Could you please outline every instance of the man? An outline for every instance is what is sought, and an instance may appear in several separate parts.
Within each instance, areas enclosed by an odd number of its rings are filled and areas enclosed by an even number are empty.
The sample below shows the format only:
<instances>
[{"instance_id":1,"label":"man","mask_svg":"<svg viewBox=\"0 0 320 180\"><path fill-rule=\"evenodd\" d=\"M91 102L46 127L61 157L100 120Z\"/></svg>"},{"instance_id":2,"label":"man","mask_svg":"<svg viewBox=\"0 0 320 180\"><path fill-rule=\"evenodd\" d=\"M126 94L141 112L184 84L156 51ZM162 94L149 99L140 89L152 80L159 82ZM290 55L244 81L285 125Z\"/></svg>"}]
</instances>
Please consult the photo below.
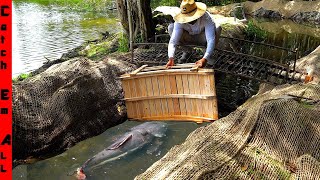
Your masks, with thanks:
<instances>
[{"instance_id":1,"label":"man","mask_svg":"<svg viewBox=\"0 0 320 180\"><path fill-rule=\"evenodd\" d=\"M171 37L169 42L168 51L168 55L169 59L166 65L167 69L174 65L174 57L176 45L198 45L203 46L207 45L206 51L204 55L200 60L196 61L196 66L200 67L204 67L207 63L211 65L214 63L211 57L213 53L215 45L216 44L221 33L221 27L216 28L216 26L210 15L206 10L206 4L199 2L194 2L194 0L182 0L180 8L181 9L180 13L173 17L175 23L169 25L168 29ZM186 60L187 56L187 52L184 52L180 60L182 61Z\"/></svg>"}]
</instances>

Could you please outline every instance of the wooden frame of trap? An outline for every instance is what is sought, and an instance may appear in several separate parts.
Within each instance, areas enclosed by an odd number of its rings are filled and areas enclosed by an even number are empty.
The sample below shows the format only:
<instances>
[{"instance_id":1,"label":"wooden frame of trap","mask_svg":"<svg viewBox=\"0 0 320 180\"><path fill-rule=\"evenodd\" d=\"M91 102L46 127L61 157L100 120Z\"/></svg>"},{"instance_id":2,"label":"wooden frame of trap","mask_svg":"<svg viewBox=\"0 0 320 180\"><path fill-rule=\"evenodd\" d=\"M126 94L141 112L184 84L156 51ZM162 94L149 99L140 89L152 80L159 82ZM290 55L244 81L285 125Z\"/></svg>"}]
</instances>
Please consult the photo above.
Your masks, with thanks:
<instances>
[{"instance_id":1,"label":"wooden frame of trap","mask_svg":"<svg viewBox=\"0 0 320 180\"><path fill-rule=\"evenodd\" d=\"M129 119L140 120L164 120L187 121L193 121L198 123L207 122L218 119L218 112L214 73L214 69L209 69L195 68L193 64L179 64L167 70L164 66L159 66L149 67L145 65L130 73L121 76L122 85L124 92L125 101L127 109L127 115Z\"/></svg>"}]
</instances>

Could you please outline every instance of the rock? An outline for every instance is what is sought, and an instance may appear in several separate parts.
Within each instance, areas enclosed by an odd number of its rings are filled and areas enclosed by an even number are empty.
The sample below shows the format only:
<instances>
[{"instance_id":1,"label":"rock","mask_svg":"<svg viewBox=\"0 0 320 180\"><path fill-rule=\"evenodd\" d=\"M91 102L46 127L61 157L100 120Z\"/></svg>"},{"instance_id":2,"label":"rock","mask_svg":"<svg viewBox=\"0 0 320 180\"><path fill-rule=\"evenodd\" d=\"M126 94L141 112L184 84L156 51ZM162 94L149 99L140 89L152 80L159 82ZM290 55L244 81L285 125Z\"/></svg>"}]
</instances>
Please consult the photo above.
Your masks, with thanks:
<instances>
[{"instance_id":1,"label":"rock","mask_svg":"<svg viewBox=\"0 0 320 180\"><path fill-rule=\"evenodd\" d=\"M307 22L315 24L320 24L320 12L314 11L310 12L301 12L297 13L290 17L290 19L292 19L297 22L301 23L302 22Z\"/></svg>"},{"instance_id":2,"label":"rock","mask_svg":"<svg viewBox=\"0 0 320 180\"><path fill-rule=\"evenodd\" d=\"M117 78L121 75L134 69L133 65L125 62L118 61L111 59L98 62L94 62L85 58L75 58L52 66L45 71L37 75L20 82L13 84L13 134L14 138L13 145L13 159L17 160L32 156L37 157L51 156L64 151L82 140L99 134L103 132L107 129L120 123L126 120L126 113L124 105L121 83Z\"/></svg>"},{"instance_id":3,"label":"rock","mask_svg":"<svg viewBox=\"0 0 320 180\"><path fill-rule=\"evenodd\" d=\"M275 19L282 19L282 15L278 12L270 10L264 9L262 6L261 8L257 10L252 14L256 17L270 18Z\"/></svg>"},{"instance_id":4,"label":"rock","mask_svg":"<svg viewBox=\"0 0 320 180\"><path fill-rule=\"evenodd\" d=\"M103 32L101 38L86 42L79 46L75 48L70 50L66 53L62 54L61 58L54 60L46 62L39 68L31 72L31 76L34 76L45 71L47 69L53 65L58 64L71 59L74 58L83 56L89 58L93 60L99 60L109 54L114 52L118 50L119 44L119 39L122 34L122 33L111 34L111 35L107 32Z\"/></svg>"},{"instance_id":5,"label":"rock","mask_svg":"<svg viewBox=\"0 0 320 180\"><path fill-rule=\"evenodd\" d=\"M161 7L157 7L153 12L153 20L156 25L155 32L156 35L163 34L168 34L168 28L169 24L174 22L173 18L171 14L167 14L170 13L166 11L175 7L163 6L159 6Z\"/></svg>"},{"instance_id":6,"label":"rock","mask_svg":"<svg viewBox=\"0 0 320 180\"><path fill-rule=\"evenodd\" d=\"M311 23L318 22L313 20L315 17L319 17L320 16L316 15L319 10L320 5L320 1L308 1L294 0L290 1L284 0L261 0L263 1L255 2L247 1L242 3L243 6L245 10L245 13L248 14L252 15L255 13L261 17L274 17L278 18L279 16L283 18L289 18L293 19L296 17L302 19L304 20L302 21L313 22ZM300 17L302 13L305 18L300 18Z\"/></svg>"},{"instance_id":7,"label":"rock","mask_svg":"<svg viewBox=\"0 0 320 180\"><path fill-rule=\"evenodd\" d=\"M221 15L226 16L228 17L233 15L233 11L235 8L235 7L239 6L239 3L232 3L234 4L230 4L223 6L216 6L208 7L207 10L209 12L212 14L217 14Z\"/></svg>"},{"instance_id":8,"label":"rock","mask_svg":"<svg viewBox=\"0 0 320 180\"><path fill-rule=\"evenodd\" d=\"M154 11L154 13L156 13L160 12L164 15L171 15L169 16L173 17L178 14L180 13L180 9L179 7L171 6L161 6L157 7ZM172 19L173 21L173 18Z\"/></svg>"}]
</instances>

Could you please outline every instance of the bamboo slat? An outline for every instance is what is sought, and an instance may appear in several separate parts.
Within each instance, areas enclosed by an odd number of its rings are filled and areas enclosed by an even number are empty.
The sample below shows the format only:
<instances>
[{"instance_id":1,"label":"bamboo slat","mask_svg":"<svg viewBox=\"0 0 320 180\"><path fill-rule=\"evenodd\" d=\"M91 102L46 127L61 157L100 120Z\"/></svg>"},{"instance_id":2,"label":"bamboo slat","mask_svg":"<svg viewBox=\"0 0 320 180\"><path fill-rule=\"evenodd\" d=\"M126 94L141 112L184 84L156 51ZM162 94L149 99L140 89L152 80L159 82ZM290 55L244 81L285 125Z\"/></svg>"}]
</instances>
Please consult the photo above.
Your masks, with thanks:
<instances>
[{"instance_id":1,"label":"bamboo slat","mask_svg":"<svg viewBox=\"0 0 320 180\"><path fill-rule=\"evenodd\" d=\"M210 122L214 120L215 119L201 117L193 116L176 115L171 115L173 116L160 116L148 117L144 117L140 119L134 119L137 120L149 120L147 121L156 120L164 120L162 121L168 120L169 122L169 120L186 121L191 121L199 123L208 122Z\"/></svg>"},{"instance_id":2,"label":"bamboo slat","mask_svg":"<svg viewBox=\"0 0 320 180\"><path fill-rule=\"evenodd\" d=\"M157 76L155 76L151 78L152 82L153 92L153 97L159 96L160 95L159 84ZM154 99L153 102L154 102L154 106L156 111L155 112L155 116L161 116L163 114L162 111L161 100L159 99Z\"/></svg>"},{"instance_id":3,"label":"bamboo slat","mask_svg":"<svg viewBox=\"0 0 320 180\"><path fill-rule=\"evenodd\" d=\"M185 99L187 95L184 94L183 83L182 79L182 75L176 75L177 90L177 94L175 96L179 97L179 101L180 113L182 115L186 115ZM194 95L191 95L188 97L192 96Z\"/></svg>"},{"instance_id":4,"label":"bamboo slat","mask_svg":"<svg viewBox=\"0 0 320 180\"><path fill-rule=\"evenodd\" d=\"M140 97L142 96L142 92L141 88L144 86L141 86L139 79L135 79L130 81L134 81L135 83L136 95L135 93L136 97ZM137 117L142 118L144 114L143 109L143 102L139 101L135 102L138 104L136 104L137 110Z\"/></svg>"},{"instance_id":5,"label":"bamboo slat","mask_svg":"<svg viewBox=\"0 0 320 180\"><path fill-rule=\"evenodd\" d=\"M171 94L171 88L170 83L169 76L164 76L165 92L165 94ZM168 114L169 116L173 116L174 115L173 100L171 99L167 99L168 109Z\"/></svg>"},{"instance_id":6,"label":"bamboo slat","mask_svg":"<svg viewBox=\"0 0 320 180\"><path fill-rule=\"evenodd\" d=\"M129 93L130 97L137 97L136 92L135 81L131 80L127 82L129 82L130 95ZM139 111L137 109L138 105L137 102L132 102L132 113L133 113L135 117L139 117L139 113L138 113Z\"/></svg>"},{"instance_id":7,"label":"bamboo slat","mask_svg":"<svg viewBox=\"0 0 320 180\"><path fill-rule=\"evenodd\" d=\"M134 76L135 75L142 70L148 66L149 65L144 65L142 66L129 74L130 76Z\"/></svg>"},{"instance_id":8,"label":"bamboo slat","mask_svg":"<svg viewBox=\"0 0 320 180\"><path fill-rule=\"evenodd\" d=\"M167 96L165 88L165 83L164 76L160 76L158 77L159 87L159 97L163 97ZM168 109L168 105L167 98L162 98L161 101L162 111L163 115L168 115L169 113Z\"/></svg>"},{"instance_id":9,"label":"bamboo slat","mask_svg":"<svg viewBox=\"0 0 320 180\"><path fill-rule=\"evenodd\" d=\"M146 79L147 78L141 78L139 79L139 83L141 90L141 97L146 97L147 95ZM142 104L143 111L143 115L146 116L150 116L151 114L149 106L149 101L145 100L141 101L143 102L139 102Z\"/></svg>"},{"instance_id":10,"label":"bamboo slat","mask_svg":"<svg viewBox=\"0 0 320 180\"><path fill-rule=\"evenodd\" d=\"M173 94L177 94L177 85L175 76L169 76L170 83L171 89L171 93ZM173 103L174 115L179 115L181 114L180 109L179 100L177 98L173 98Z\"/></svg>"},{"instance_id":11,"label":"bamboo slat","mask_svg":"<svg viewBox=\"0 0 320 180\"><path fill-rule=\"evenodd\" d=\"M120 79L129 79L145 77L155 76L155 75L159 76L174 75L178 75L191 74L198 73L198 75L205 75L212 74L214 71L211 69L198 69L198 71L196 72L192 71L189 69L167 69L163 70L158 70L154 71L142 72L139 73L139 77L134 76L130 76L130 74L125 74L121 76L120 75Z\"/></svg>"},{"instance_id":12,"label":"bamboo slat","mask_svg":"<svg viewBox=\"0 0 320 180\"><path fill-rule=\"evenodd\" d=\"M153 96L153 89L152 84L152 80L151 78L153 77L147 77L146 80L146 88L147 96ZM154 102L151 100L147 100L149 105L150 112L150 116L152 116L156 115L156 111L158 110L156 110Z\"/></svg>"},{"instance_id":13,"label":"bamboo slat","mask_svg":"<svg viewBox=\"0 0 320 180\"><path fill-rule=\"evenodd\" d=\"M127 98L131 98L131 94L130 89L129 82L130 81L126 80L122 82L123 87L124 91L124 95L125 93L124 97ZM133 111L133 102L127 102L126 100L126 106L127 110L128 118L134 118L135 116L134 112Z\"/></svg>"},{"instance_id":14,"label":"bamboo slat","mask_svg":"<svg viewBox=\"0 0 320 180\"><path fill-rule=\"evenodd\" d=\"M189 94L190 94L190 90L189 85L190 82L188 80L188 75L182 75L182 79L184 87L183 86L184 93ZM191 99L189 98L185 98L186 112L187 115L190 116L192 115L192 108Z\"/></svg>"},{"instance_id":15,"label":"bamboo slat","mask_svg":"<svg viewBox=\"0 0 320 180\"><path fill-rule=\"evenodd\" d=\"M201 87L199 83L199 76L196 74L192 75L194 76L194 84L195 94L201 94ZM195 99L196 105L197 105L196 112L197 116L202 116L203 112L202 114L203 110L202 107L202 103L201 99L197 98L199 99Z\"/></svg>"},{"instance_id":16,"label":"bamboo slat","mask_svg":"<svg viewBox=\"0 0 320 180\"><path fill-rule=\"evenodd\" d=\"M190 94L195 94L195 89L199 87L195 86L195 80L196 82L195 78L193 74L188 74L187 77L188 77L189 85ZM191 113L192 116L198 116L197 110L198 108L198 104L197 106L196 101L195 99L191 99L192 108Z\"/></svg>"},{"instance_id":17,"label":"bamboo slat","mask_svg":"<svg viewBox=\"0 0 320 180\"><path fill-rule=\"evenodd\" d=\"M194 64L180 64L175 66L175 69L167 69L163 66L149 67L143 66L131 73L120 76L124 92L124 98L127 108L128 119L151 120L164 120L187 121L191 121L199 123L212 121L218 119L217 98L215 88L214 73L212 69L208 69L194 68Z\"/></svg>"},{"instance_id":18,"label":"bamboo slat","mask_svg":"<svg viewBox=\"0 0 320 180\"><path fill-rule=\"evenodd\" d=\"M148 100L152 99L156 100L156 99L173 98L180 98L197 99L212 99L216 97L217 96L209 95L193 94L169 94L167 95L159 95L149 96L145 96L129 98L124 98L124 100L129 101L135 101Z\"/></svg>"}]
</instances>

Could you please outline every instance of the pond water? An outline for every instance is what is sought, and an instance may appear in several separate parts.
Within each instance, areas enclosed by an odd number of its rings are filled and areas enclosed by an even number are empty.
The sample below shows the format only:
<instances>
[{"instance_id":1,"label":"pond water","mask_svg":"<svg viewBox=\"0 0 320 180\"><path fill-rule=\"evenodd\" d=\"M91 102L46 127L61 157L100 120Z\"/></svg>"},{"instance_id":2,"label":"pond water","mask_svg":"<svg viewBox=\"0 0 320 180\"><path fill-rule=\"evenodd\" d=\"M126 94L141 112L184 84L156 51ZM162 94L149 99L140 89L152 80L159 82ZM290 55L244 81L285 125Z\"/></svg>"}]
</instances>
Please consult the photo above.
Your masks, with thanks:
<instances>
[{"instance_id":1,"label":"pond water","mask_svg":"<svg viewBox=\"0 0 320 180\"><path fill-rule=\"evenodd\" d=\"M86 160L110 145L118 136L123 134L130 128L142 123L143 122L127 121L126 122L115 127L109 129L100 135L81 142L67 151L55 157L41 161L31 165L20 165L13 170L13 179L26 179L31 180L35 179L58 180L56 179L63 180L77 179L73 176L68 176L68 174L73 172L76 168L81 166ZM143 172L156 161L165 155L168 150L174 145L182 143L189 134L198 127L206 125L206 123L200 125L190 122L167 122L168 126L168 130L165 137L157 139L157 142L153 142L144 148L129 154L120 159L109 162L91 172L88 172L88 179L100 180L105 179L122 179L120 180L133 179L138 174ZM160 144L159 148L152 150L154 148L154 144Z\"/></svg>"},{"instance_id":2,"label":"pond water","mask_svg":"<svg viewBox=\"0 0 320 180\"><path fill-rule=\"evenodd\" d=\"M45 62L49 60L54 60L60 58L62 54L80 45L84 42L90 40L97 39L102 32L117 32L121 30L116 18L116 11L108 11L105 13L90 13L78 11L73 11L67 8L53 5L49 5L17 1L13 1L12 5L13 17L12 35L13 41L13 77L14 77L22 73L27 73L40 67Z\"/></svg>"},{"instance_id":3,"label":"pond water","mask_svg":"<svg viewBox=\"0 0 320 180\"><path fill-rule=\"evenodd\" d=\"M302 24L298 24L290 20L284 19L286 20L273 21L269 19L251 19L256 26L267 32L266 39L262 42L266 43L271 44L278 46L287 48L292 50L297 49L299 57L302 57L308 54L320 45L320 26ZM264 54L266 58L273 59L282 59L285 55L284 51L277 51L272 48L266 49L265 47L258 50L257 48L252 51L251 54Z\"/></svg>"},{"instance_id":4,"label":"pond water","mask_svg":"<svg viewBox=\"0 0 320 180\"><path fill-rule=\"evenodd\" d=\"M116 19L115 12L111 12L107 14L77 12L71 11L55 6L48 6L31 3L13 2L13 75L29 72L39 67L48 59L53 60L59 58L62 54L88 40L96 39L100 33L105 31L114 32L119 31L119 25ZM95 154L108 146L120 135L126 132L128 129L141 123L139 122L128 121L124 123L109 129L100 135L81 142L60 155L28 165L21 165L16 167L13 171L13 179L47 179L62 180L75 179L75 177L66 175L72 172L89 158ZM148 149L142 149L128 155L123 158L110 162L88 174L90 179L98 180L103 179L132 179L138 174L143 172L156 161L165 155L166 152L175 145L182 143L189 134L197 128L206 124L199 125L195 123L179 122L168 122L169 128L166 136L160 139L162 143L159 149L154 153L146 153ZM320 43L320 28L315 26L310 26L294 23L288 20L274 22L260 19L253 22L268 32L267 42L273 44L290 48L299 48L302 54L309 52L316 48ZM227 114L256 92L258 83L228 76L228 81L226 84L226 76L217 81L217 88L219 107L223 116Z\"/></svg>"}]
</instances>

